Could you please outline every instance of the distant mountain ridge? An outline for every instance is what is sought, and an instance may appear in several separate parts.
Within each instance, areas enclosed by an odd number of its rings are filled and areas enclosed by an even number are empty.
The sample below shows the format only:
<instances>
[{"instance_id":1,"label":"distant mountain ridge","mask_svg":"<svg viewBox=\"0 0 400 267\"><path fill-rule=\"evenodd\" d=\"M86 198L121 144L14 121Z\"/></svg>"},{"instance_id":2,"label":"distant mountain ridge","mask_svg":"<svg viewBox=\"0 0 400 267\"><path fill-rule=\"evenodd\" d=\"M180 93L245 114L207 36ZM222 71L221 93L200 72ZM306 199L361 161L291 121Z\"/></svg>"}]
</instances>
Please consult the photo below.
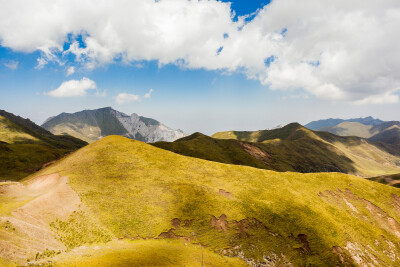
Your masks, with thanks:
<instances>
[{"instance_id":1,"label":"distant mountain ridge","mask_svg":"<svg viewBox=\"0 0 400 267\"><path fill-rule=\"evenodd\" d=\"M305 125L304 126L309 129L314 130L318 130L324 127L330 127L335 126L343 122L357 122L366 125L370 125L374 126L382 123L385 122L379 119L376 119L371 116L370 116L363 118L343 119L334 119L332 118L315 121L313 121Z\"/></svg>"},{"instance_id":2,"label":"distant mountain ridge","mask_svg":"<svg viewBox=\"0 0 400 267\"><path fill-rule=\"evenodd\" d=\"M79 138L88 142L92 142L109 135L118 135L149 143L159 141L173 141L187 135L181 130L174 130L153 119L140 116L134 113L130 116L109 107L92 110L85 110L74 113L62 113L57 116L52 117L46 120L42 127L53 133L62 134L67 134Z\"/></svg>"},{"instance_id":3,"label":"distant mountain ridge","mask_svg":"<svg viewBox=\"0 0 400 267\"><path fill-rule=\"evenodd\" d=\"M382 174L390 174L400 172L400 158L389 153L364 139L357 137L344 137L325 132L312 131L297 123L291 123L283 127L272 130L250 131L232 131L216 133L210 137L200 133L196 133L172 142L157 142L152 145L183 155L230 164L244 165L278 171L292 171L305 173L320 172L340 172L354 174L366 177L376 176Z\"/></svg>"},{"instance_id":4,"label":"distant mountain ridge","mask_svg":"<svg viewBox=\"0 0 400 267\"><path fill-rule=\"evenodd\" d=\"M383 121L379 119L375 119L372 117L363 118L346 120L338 119L331 119L315 121L311 122L306 125L307 128L319 131L324 131L343 136L356 136L365 138L394 155L400 155L400 121Z\"/></svg>"}]
</instances>

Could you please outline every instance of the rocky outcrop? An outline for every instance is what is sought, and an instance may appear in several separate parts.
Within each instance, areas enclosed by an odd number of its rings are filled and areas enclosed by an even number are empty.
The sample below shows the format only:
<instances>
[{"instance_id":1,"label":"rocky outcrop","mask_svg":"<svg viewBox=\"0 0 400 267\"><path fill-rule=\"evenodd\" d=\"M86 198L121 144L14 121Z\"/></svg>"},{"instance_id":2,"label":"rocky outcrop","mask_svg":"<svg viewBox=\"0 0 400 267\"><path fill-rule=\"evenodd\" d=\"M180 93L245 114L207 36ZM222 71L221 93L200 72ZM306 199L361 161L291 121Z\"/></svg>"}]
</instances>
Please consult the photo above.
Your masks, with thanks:
<instances>
[{"instance_id":1,"label":"rocky outcrop","mask_svg":"<svg viewBox=\"0 0 400 267\"><path fill-rule=\"evenodd\" d=\"M142 117L134 113L129 116L121 112L114 110L111 111L114 115L128 132L130 138L140 140L149 143L160 141L166 141L171 142L183 137L188 136L181 130L175 130L168 127L153 119Z\"/></svg>"}]
</instances>

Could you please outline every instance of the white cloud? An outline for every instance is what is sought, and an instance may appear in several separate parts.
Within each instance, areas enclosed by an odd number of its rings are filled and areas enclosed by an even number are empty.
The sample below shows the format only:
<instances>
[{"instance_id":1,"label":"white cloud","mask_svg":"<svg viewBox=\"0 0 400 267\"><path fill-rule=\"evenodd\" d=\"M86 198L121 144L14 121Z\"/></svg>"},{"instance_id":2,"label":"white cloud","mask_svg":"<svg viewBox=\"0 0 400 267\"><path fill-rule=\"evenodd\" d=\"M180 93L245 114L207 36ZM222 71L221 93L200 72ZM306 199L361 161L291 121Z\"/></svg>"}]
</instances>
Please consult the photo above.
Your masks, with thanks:
<instances>
[{"instance_id":1,"label":"white cloud","mask_svg":"<svg viewBox=\"0 0 400 267\"><path fill-rule=\"evenodd\" d=\"M68 68L66 72L66 76L69 76L75 73L75 68L76 67L72 66Z\"/></svg>"},{"instance_id":2,"label":"white cloud","mask_svg":"<svg viewBox=\"0 0 400 267\"><path fill-rule=\"evenodd\" d=\"M95 82L85 77L80 80L71 80L63 82L58 88L52 91L46 92L45 95L48 95L54 97L67 97L82 96L86 95L88 89L89 90L96 89L97 87Z\"/></svg>"},{"instance_id":3,"label":"white cloud","mask_svg":"<svg viewBox=\"0 0 400 267\"><path fill-rule=\"evenodd\" d=\"M129 103L133 101L138 101L140 100L140 96L138 95L123 93L119 93L115 98L116 103L121 104L125 104Z\"/></svg>"},{"instance_id":4,"label":"white cloud","mask_svg":"<svg viewBox=\"0 0 400 267\"><path fill-rule=\"evenodd\" d=\"M375 95L369 96L363 99L356 101L355 100L355 104L363 105L370 104L394 104L399 102L399 96L395 94L389 93L385 93L387 94L379 95Z\"/></svg>"},{"instance_id":5,"label":"white cloud","mask_svg":"<svg viewBox=\"0 0 400 267\"><path fill-rule=\"evenodd\" d=\"M115 100L117 104L126 104L135 101L140 101L143 99L149 99L154 91L153 89L150 89L147 93L142 96L133 94L123 93L118 94L115 98Z\"/></svg>"},{"instance_id":6,"label":"white cloud","mask_svg":"<svg viewBox=\"0 0 400 267\"><path fill-rule=\"evenodd\" d=\"M18 68L19 63L18 61L10 60L12 61L5 62L4 65L5 66L10 69L15 70Z\"/></svg>"},{"instance_id":7,"label":"white cloud","mask_svg":"<svg viewBox=\"0 0 400 267\"><path fill-rule=\"evenodd\" d=\"M215 70L226 72L243 71L250 79L257 79L274 90L285 90L304 89L307 93L322 99L349 101L362 101L372 96L384 102L392 102L400 87L400 54L397 49L400 38L400 1L396 0L318 0L275 0L258 12L251 21L245 23L243 18L233 22L230 4L214 0L206 1L166 0L161 1L133 0L95 1L55 0L0 0L0 38L2 46L25 52L42 51L43 55L38 61L37 68L41 68L50 61L63 62L58 55L74 54L78 62L89 68L111 63L117 59L129 63L156 60L162 65L172 63L185 68ZM63 45L70 33L73 39L79 34L83 34L83 48L76 40L67 51L63 51Z\"/></svg>"},{"instance_id":8,"label":"white cloud","mask_svg":"<svg viewBox=\"0 0 400 267\"><path fill-rule=\"evenodd\" d=\"M142 97L145 98L150 98L152 93L153 93L153 91L155 90L151 89L147 92L149 93L147 93Z\"/></svg>"},{"instance_id":9,"label":"white cloud","mask_svg":"<svg viewBox=\"0 0 400 267\"><path fill-rule=\"evenodd\" d=\"M44 68L44 66L49 62L44 58L37 58L37 65L35 66L35 70L36 69L40 70Z\"/></svg>"},{"instance_id":10,"label":"white cloud","mask_svg":"<svg viewBox=\"0 0 400 267\"><path fill-rule=\"evenodd\" d=\"M101 91L96 91L95 95L99 97L106 97L107 95L107 91L105 90Z\"/></svg>"}]
</instances>

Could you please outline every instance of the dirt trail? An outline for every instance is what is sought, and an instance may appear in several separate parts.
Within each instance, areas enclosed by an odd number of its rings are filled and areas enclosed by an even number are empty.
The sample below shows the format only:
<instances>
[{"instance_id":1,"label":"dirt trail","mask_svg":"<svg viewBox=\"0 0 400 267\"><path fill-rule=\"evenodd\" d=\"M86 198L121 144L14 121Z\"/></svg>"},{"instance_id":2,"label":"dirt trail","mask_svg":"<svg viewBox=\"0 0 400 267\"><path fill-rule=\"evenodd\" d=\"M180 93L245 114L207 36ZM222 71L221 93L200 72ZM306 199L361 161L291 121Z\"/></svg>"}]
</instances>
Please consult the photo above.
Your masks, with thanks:
<instances>
[{"instance_id":1,"label":"dirt trail","mask_svg":"<svg viewBox=\"0 0 400 267\"><path fill-rule=\"evenodd\" d=\"M14 209L10 214L0 216L0 257L15 261L19 263L26 263L27 258L31 259L37 252L42 253L45 249L54 250L61 250L65 249L64 245L56 239L56 234L50 230L49 224L56 219L65 219L74 211L79 209L80 199L76 192L69 186L67 177L62 177L57 173L48 175L40 176L28 181L25 185L21 183L8 183L0 186L0 197L7 198L17 202L21 199L31 198L31 200L22 206Z\"/></svg>"}]
</instances>

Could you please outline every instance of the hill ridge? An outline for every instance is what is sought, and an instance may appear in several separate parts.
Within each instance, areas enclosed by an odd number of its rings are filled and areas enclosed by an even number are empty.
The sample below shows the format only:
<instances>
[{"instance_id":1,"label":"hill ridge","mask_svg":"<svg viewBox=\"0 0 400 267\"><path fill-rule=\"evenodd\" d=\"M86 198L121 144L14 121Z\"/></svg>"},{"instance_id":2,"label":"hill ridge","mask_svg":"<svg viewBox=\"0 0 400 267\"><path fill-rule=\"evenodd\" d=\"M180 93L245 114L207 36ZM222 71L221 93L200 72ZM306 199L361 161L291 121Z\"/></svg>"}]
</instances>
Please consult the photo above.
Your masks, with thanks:
<instances>
[{"instance_id":1,"label":"hill ridge","mask_svg":"<svg viewBox=\"0 0 400 267\"><path fill-rule=\"evenodd\" d=\"M87 144L88 143L71 136L57 136L42 128L31 121L0 109L0 149L2 153L0 153L0 180L17 180L41 168L46 163L51 162Z\"/></svg>"}]
</instances>

